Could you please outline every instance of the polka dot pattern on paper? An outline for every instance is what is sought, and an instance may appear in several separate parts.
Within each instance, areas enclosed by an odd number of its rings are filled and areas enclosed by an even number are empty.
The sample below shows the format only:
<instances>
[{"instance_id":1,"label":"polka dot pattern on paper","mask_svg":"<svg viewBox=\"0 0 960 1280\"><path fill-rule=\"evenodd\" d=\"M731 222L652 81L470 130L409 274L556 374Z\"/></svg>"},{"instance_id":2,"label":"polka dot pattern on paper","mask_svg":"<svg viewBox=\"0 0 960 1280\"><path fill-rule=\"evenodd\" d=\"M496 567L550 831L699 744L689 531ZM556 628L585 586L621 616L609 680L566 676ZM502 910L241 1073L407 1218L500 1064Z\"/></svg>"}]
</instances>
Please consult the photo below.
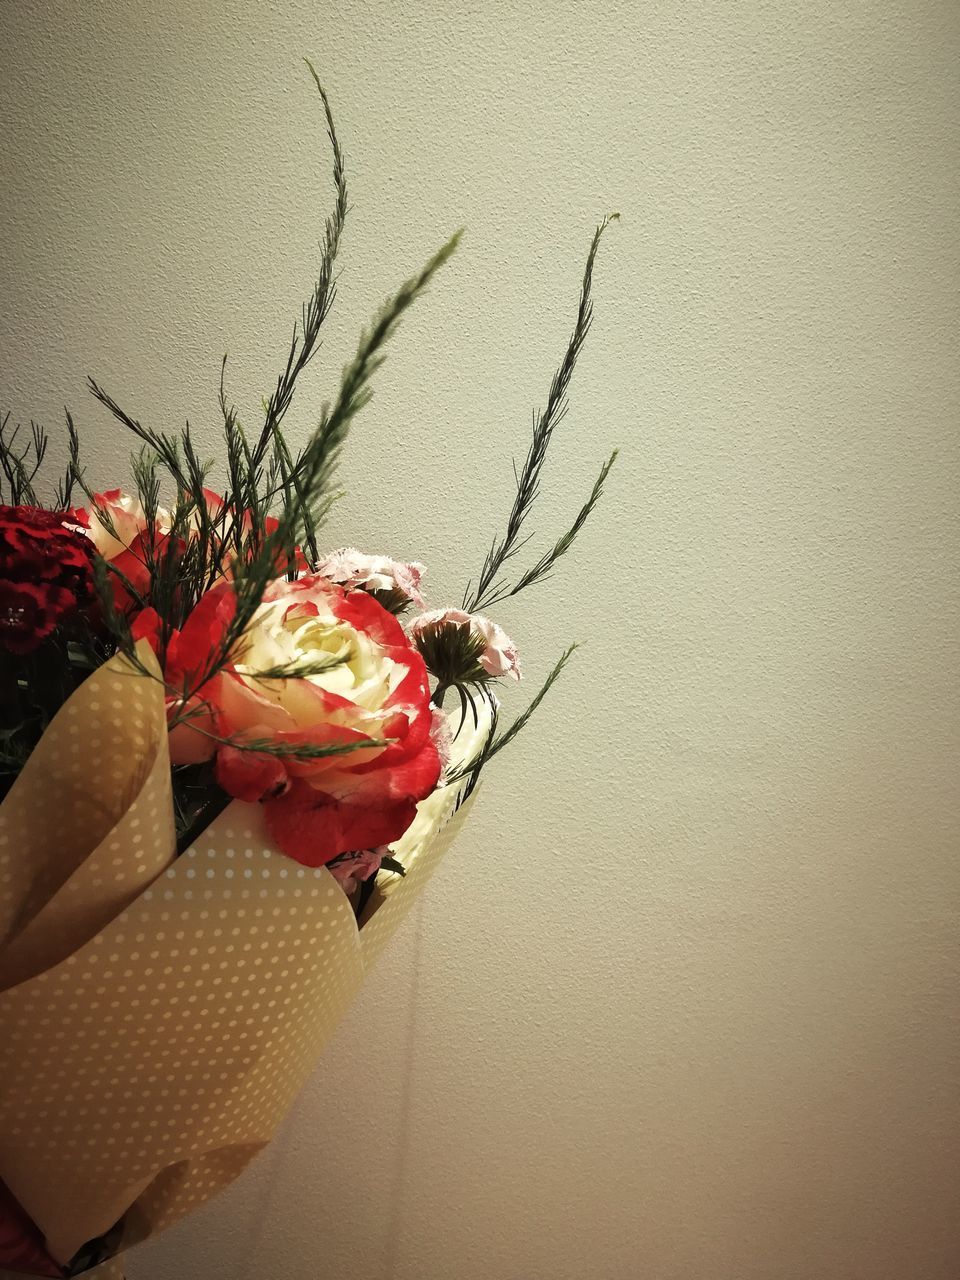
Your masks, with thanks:
<instances>
[{"instance_id":1,"label":"polka dot pattern on paper","mask_svg":"<svg viewBox=\"0 0 960 1280\"><path fill-rule=\"evenodd\" d=\"M269 847L259 807L234 801L191 848L110 925L61 964L6 993L0 1002L0 1167L11 1190L42 1229L54 1254L67 1257L87 1239L110 1227L139 1195L152 1194L162 1220L171 1220L226 1183L271 1136L361 981L363 967L352 909L328 871L301 867ZM186 1160L196 1163L176 1178L157 1174Z\"/></svg>"},{"instance_id":2,"label":"polka dot pattern on paper","mask_svg":"<svg viewBox=\"0 0 960 1280\"><path fill-rule=\"evenodd\" d=\"M422 806L416 823L394 850L409 869L406 878L390 877L362 933L358 933L351 905L327 869L302 867L271 848L260 806L234 801L181 857L167 866L111 921L61 960L0 996L0 1176L44 1233L53 1256L63 1259L125 1215L124 1248L171 1224L231 1181L269 1141L375 958L442 856L463 819L465 809L450 823L457 796L439 792ZM129 787L125 797L137 820L124 827L130 854L146 842L149 782L170 787L165 758L162 777Z\"/></svg>"},{"instance_id":3,"label":"polka dot pattern on paper","mask_svg":"<svg viewBox=\"0 0 960 1280\"><path fill-rule=\"evenodd\" d=\"M137 673L119 656L93 674L60 710L3 803L0 813L0 991L62 960L116 916L172 859L176 846L162 684ZM144 658L154 665L147 649Z\"/></svg>"}]
</instances>

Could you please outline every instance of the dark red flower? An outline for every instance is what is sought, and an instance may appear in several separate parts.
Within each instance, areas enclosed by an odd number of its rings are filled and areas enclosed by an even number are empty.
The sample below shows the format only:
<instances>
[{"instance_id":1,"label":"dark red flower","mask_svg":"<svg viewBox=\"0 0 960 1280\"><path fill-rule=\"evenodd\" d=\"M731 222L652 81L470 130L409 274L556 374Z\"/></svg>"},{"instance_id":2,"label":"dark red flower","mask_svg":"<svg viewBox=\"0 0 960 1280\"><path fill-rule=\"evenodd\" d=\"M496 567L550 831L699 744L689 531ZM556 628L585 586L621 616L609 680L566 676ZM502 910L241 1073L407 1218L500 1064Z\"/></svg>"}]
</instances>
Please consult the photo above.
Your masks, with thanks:
<instances>
[{"instance_id":1,"label":"dark red flower","mask_svg":"<svg viewBox=\"0 0 960 1280\"><path fill-rule=\"evenodd\" d=\"M38 508L0 506L0 647L19 655L31 653L58 627L89 606L95 599L92 571L93 546L87 538L70 526L76 519L76 513L49 511Z\"/></svg>"}]
</instances>

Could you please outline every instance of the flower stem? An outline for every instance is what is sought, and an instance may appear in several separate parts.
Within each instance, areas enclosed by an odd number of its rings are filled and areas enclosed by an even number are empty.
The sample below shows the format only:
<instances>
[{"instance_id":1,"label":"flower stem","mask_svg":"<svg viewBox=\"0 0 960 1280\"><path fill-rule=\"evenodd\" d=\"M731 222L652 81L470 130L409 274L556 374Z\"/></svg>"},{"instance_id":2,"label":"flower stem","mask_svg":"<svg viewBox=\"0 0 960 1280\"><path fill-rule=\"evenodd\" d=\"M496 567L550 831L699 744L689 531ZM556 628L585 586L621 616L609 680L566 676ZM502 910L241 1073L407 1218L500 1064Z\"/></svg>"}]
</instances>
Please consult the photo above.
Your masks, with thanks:
<instances>
[{"instance_id":1,"label":"flower stem","mask_svg":"<svg viewBox=\"0 0 960 1280\"><path fill-rule=\"evenodd\" d=\"M177 856L182 855L207 828L226 808L231 802L233 797L218 787L211 791L211 797L202 807L192 822L187 826L178 839L177 850Z\"/></svg>"}]
</instances>

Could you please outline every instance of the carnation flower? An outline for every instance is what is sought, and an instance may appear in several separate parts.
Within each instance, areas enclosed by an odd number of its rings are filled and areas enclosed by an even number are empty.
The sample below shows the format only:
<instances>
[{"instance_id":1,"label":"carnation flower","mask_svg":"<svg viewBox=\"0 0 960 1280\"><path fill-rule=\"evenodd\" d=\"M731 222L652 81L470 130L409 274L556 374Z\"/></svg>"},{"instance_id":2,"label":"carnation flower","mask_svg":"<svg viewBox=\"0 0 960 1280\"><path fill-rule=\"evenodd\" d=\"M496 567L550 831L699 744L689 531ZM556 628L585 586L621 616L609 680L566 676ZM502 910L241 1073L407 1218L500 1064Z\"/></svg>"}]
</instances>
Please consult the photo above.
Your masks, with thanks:
<instances>
[{"instance_id":1,"label":"carnation flower","mask_svg":"<svg viewBox=\"0 0 960 1280\"><path fill-rule=\"evenodd\" d=\"M38 508L0 506L0 645L18 655L32 653L55 630L93 602L92 548L85 538L69 526L76 513L47 511Z\"/></svg>"},{"instance_id":2,"label":"carnation flower","mask_svg":"<svg viewBox=\"0 0 960 1280\"><path fill-rule=\"evenodd\" d=\"M232 796L266 803L270 830L284 852L307 865L322 865L340 853L372 848L399 838L413 819L418 801L434 790L442 763L433 736L427 668L396 619L364 591L349 592L316 574L293 581L277 580L270 585L228 666L204 685L188 712L195 714L176 727L169 741L174 764L214 758L218 783ZM209 591L168 645L165 676L172 687L190 688L229 628L236 604L232 587L225 582ZM310 755L311 749L342 745L353 748L338 754ZM282 748L281 752L255 749L269 744ZM141 633L149 637L151 628L146 618Z\"/></svg>"},{"instance_id":3,"label":"carnation flower","mask_svg":"<svg viewBox=\"0 0 960 1280\"><path fill-rule=\"evenodd\" d=\"M411 637L424 658L430 671L443 686L473 683L506 676L519 680L521 675L517 647L500 626L485 617L456 609L426 611L413 620L409 628Z\"/></svg>"},{"instance_id":4,"label":"carnation flower","mask_svg":"<svg viewBox=\"0 0 960 1280\"><path fill-rule=\"evenodd\" d=\"M86 513L87 523L86 534L93 542L99 554L107 561L114 561L126 551L136 545L149 526L140 498L125 493L119 489L94 494L93 507ZM169 513L159 510L157 524L160 532L169 531Z\"/></svg>"},{"instance_id":5,"label":"carnation flower","mask_svg":"<svg viewBox=\"0 0 960 1280\"><path fill-rule=\"evenodd\" d=\"M382 859L389 851L388 846L382 846L376 849L353 852L344 854L328 865L328 869L337 880L346 894L350 895L358 888L360 883L367 880L379 871Z\"/></svg>"},{"instance_id":6,"label":"carnation flower","mask_svg":"<svg viewBox=\"0 0 960 1280\"><path fill-rule=\"evenodd\" d=\"M374 595L382 605L393 613L399 613L411 603L422 609L424 602L419 585L425 570L423 564L399 562L387 557L367 555L354 548L345 547L331 552L318 563L316 572L331 581L346 586L359 587Z\"/></svg>"}]
</instances>

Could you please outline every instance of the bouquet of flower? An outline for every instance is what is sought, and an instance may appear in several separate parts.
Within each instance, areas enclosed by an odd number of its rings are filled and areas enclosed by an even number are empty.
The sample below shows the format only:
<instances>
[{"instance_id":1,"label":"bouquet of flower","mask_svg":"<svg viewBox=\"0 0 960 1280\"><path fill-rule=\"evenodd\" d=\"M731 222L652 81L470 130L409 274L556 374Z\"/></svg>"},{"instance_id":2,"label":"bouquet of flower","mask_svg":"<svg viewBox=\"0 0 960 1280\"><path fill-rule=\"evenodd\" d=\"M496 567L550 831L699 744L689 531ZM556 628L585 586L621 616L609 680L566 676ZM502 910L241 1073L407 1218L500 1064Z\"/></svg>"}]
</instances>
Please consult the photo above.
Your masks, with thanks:
<instances>
[{"instance_id":1,"label":"bouquet of flower","mask_svg":"<svg viewBox=\"0 0 960 1280\"><path fill-rule=\"evenodd\" d=\"M425 610L423 565L322 546L336 461L396 324L455 249L455 237L387 302L364 335L318 425L301 449L288 442L283 422L334 301L336 261L347 211L344 161L327 98L314 72L332 148L335 204L325 229L317 278L256 432L246 430L220 382L224 454L217 468L201 461L188 427L174 436L142 426L91 380L92 394L136 440L131 491L94 492L85 479L77 430L68 412L69 461L54 495L41 486L47 436L0 425L0 821L0 1265L22 1274L65 1276L115 1268L118 1253L171 1223L232 1180L270 1139L364 975L457 831L486 764L515 738L559 674L571 649L510 727L501 728L498 686L521 678L516 648L487 611L547 577L595 507L614 458L608 459L571 527L519 573L512 573L574 367L591 322L591 275L605 220L590 246L573 334L535 426L505 530L492 544L460 607Z\"/></svg>"}]
</instances>

